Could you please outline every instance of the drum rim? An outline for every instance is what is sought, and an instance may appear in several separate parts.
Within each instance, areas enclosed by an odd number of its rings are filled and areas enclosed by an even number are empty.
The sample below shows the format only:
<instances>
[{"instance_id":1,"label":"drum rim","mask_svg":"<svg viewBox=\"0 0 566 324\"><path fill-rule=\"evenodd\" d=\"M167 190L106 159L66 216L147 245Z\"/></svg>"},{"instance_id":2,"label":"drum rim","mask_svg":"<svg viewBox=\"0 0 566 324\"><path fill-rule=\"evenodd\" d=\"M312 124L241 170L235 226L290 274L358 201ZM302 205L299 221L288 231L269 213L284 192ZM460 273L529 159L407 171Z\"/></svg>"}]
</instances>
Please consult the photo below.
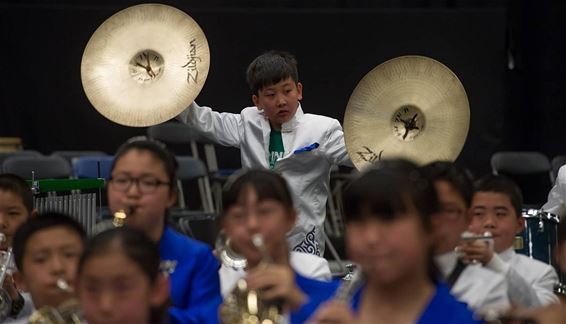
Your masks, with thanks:
<instances>
[{"instance_id":1,"label":"drum rim","mask_svg":"<svg viewBox=\"0 0 566 324\"><path fill-rule=\"evenodd\" d=\"M522 211L522 217L525 218L541 218L547 220L553 221L559 224L560 220L560 219L558 215L556 214L544 211L542 209L528 208L523 208ZM529 212L535 212L530 214Z\"/></svg>"}]
</instances>

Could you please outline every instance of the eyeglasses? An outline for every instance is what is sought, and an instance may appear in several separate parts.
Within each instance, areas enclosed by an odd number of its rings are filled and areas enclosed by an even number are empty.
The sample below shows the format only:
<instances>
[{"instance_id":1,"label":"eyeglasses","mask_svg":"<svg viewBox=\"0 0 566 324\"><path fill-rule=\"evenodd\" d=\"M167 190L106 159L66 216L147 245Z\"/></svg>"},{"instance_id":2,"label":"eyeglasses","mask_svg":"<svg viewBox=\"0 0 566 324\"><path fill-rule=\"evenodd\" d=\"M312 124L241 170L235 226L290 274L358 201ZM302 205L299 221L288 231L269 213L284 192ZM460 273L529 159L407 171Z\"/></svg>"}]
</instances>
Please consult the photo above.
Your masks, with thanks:
<instances>
[{"instance_id":1,"label":"eyeglasses","mask_svg":"<svg viewBox=\"0 0 566 324\"><path fill-rule=\"evenodd\" d=\"M134 178L126 176L119 176L115 177L110 177L109 181L114 189L121 192L127 192L131 188L132 184L136 184L139 191L144 194L150 194L156 191L159 186L166 185L170 185L170 182L159 181L161 180L152 177Z\"/></svg>"}]
</instances>

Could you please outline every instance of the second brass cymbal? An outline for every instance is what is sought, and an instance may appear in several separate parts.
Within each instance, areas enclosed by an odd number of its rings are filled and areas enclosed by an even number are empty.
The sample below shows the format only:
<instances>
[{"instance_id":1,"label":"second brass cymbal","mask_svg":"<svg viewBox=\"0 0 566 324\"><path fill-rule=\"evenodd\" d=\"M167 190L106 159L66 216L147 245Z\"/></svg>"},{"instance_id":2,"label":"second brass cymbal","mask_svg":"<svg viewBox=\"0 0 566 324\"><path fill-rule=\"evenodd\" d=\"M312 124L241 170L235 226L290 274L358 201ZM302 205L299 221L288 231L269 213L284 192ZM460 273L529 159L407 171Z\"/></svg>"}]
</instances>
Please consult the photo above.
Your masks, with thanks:
<instances>
[{"instance_id":1,"label":"second brass cymbal","mask_svg":"<svg viewBox=\"0 0 566 324\"><path fill-rule=\"evenodd\" d=\"M402 56L387 61L377 66L362 78L351 95L346 109L344 121L344 133L346 146L350 157L357 169L362 169L381 159L398 157L410 159L421 165L436 160L456 160L465 142L469 127L470 113L468 99L464 88L457 76L443 64L433 59L422 56Z\"/></svg>"}]
</instances>

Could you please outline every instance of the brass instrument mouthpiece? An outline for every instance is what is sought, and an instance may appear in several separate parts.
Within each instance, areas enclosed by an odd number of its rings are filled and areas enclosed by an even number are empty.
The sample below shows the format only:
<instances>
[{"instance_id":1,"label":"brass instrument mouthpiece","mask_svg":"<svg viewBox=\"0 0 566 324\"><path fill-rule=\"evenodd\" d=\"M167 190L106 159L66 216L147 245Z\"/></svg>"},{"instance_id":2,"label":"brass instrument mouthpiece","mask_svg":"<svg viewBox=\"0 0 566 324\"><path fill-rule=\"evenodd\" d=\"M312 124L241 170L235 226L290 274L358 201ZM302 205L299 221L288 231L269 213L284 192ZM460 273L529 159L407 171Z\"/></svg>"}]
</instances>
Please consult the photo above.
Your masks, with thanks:
<instances>
[{"instance_id":1,"label":"brass instrument mouthpiece","mask_svg":"<svg viewBox=\"0 0 566 324\"><path fill-rule=\"evenodd\" d=\"M252 242L256 248L261 248L265 245L264 244L263 238L261 234L254 234L252 237Z\"/></svg>"},{"instance_id":2,"label":"brass instrument mouthpiece","mask_svg":"<svg viewBox=\"0 0 566 324\"><path fill-rule=\"evenodd\" d=\"M69 293L73 293L74 290L73 289L67 282L67 281L61 278L59 278L56 283L57 287L63 291Z\"/></svg>"},{"instance_id":3,"label":"brass instrument mouthpiece","mask_svg":"<svg viewBox=\"0 0 566 324\"><path fill-rule=\"evenodd\" d=\"M113 224L116 227L122 227L125 223L126 217L127 219L127 214L126 209L120 209L120 210L114 213ZM129 210L130 210L130 208L126 208Z\"/></svg>"}]
</instances>

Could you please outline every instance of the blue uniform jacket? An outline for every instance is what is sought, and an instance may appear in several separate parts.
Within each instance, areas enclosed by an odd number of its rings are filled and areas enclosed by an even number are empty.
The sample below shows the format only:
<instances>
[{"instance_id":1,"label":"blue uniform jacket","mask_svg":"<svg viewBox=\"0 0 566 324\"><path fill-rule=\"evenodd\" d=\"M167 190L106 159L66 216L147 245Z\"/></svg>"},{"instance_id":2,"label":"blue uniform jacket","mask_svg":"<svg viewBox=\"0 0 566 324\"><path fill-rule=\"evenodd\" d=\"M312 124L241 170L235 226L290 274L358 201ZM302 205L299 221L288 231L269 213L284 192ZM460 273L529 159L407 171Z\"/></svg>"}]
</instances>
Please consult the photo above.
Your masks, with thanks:
<instances>
[{"instance_id":1,"label":"blue uniform jacket","mask_svg":"<svg viewBox=\"0 0 566 324\"><path fill-rule=\"evenodd\" d=\"M191 239L173 230L170 226L165 226L163 234L159 243L160 254L162 262L169 261L173 270L170 274L170 294L173 304L169 311L169 323L218 323L218 308L222 301L218 274L219 264L208 245L204 243Z\"/></svg>"},{"instance_id":2,"label":"blue uniform jacket","mask_svg":"<svg viewBox=\"0 0 566 324\"><path fill-rule=\"evenodd\" d=\"M482 322L475 319L473 313L466 304L456 300L450 293L447 285L440 282L436 284L436 290L431 300L417 322L419 324L435 324L439 323L470 324L475 324ZM324 282L302 277L297 274L297 283L304 293L309 296L309 301L299 310L291 314L291 323L303 323L312 316L320 304L333 297L336 290L339 285L339 280L334 280L330 282ZM352 299L352 308L356 313L359 309L360 303L364 287L363 285L357 292ZM379 322L378 318L375 322Z\"/></svg>"}]
</instances>

